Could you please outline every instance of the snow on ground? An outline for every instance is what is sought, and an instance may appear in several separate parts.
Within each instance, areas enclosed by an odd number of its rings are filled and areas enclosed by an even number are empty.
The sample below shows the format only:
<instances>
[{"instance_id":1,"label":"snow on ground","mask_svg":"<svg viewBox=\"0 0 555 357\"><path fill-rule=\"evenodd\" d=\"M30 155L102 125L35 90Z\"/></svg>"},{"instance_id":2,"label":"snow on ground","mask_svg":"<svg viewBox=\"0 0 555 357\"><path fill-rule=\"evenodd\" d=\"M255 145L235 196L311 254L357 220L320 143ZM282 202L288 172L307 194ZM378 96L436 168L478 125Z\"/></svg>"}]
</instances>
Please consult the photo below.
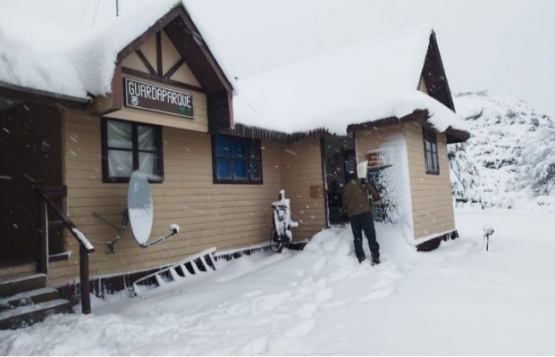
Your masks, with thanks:
<instances>
[{"instance_id":1,"label":"snow on ground","mask_svg":"<svg viewBox=\"0 0 555 357\"><path fill-rule=\"evenodd\" d=\"M155 289L140 297L132 298L122 293L95 300L92 315L51 316L44 322L18 331L0 331L0 355L130 355L292 355L389 355L469 355L515 354L538 355L555 353L555 340L552 335L555 328L555 262L553 258L555 221L552 214L522 211L458 210L456 217L461 239L442 243L439 249L426 253L416 253L393 231L384 226L378 226L378 239L382 246L383 263L373 268L367 261L360 266L352 255L352 237L349 227L337 227L318 233L302 252L285 251L281 254L263 253L220 264L219 271L164 289ZM485 226L494 227L489 253L485 251L483 232Z\"/></svg>"}]
</instances>

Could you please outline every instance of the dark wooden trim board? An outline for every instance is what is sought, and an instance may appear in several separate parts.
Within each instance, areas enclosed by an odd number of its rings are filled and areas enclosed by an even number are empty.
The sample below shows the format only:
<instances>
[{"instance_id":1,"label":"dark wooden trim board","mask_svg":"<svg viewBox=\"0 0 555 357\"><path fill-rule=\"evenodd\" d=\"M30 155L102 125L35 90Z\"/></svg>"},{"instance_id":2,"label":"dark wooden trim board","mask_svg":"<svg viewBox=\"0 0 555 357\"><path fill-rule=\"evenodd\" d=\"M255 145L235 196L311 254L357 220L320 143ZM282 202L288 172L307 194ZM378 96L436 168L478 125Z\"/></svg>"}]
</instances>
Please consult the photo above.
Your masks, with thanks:
<instances>
[{"instance_id":1,"label":"dark wooden trim board","mask_svg":"<svg viewBox=\"0 0 555 357\"><path fill-rule=\"evenodd\" d=\"M453 240L459 237L458 231L457 230L453 230L453 231L440 235L432 239L428 240L427 241L417 245L417 247L416 245L417 251L426 252L431 251L437 249L440 245L441 241L446 241L450 239Z\"/></svg>"}]
</instances>

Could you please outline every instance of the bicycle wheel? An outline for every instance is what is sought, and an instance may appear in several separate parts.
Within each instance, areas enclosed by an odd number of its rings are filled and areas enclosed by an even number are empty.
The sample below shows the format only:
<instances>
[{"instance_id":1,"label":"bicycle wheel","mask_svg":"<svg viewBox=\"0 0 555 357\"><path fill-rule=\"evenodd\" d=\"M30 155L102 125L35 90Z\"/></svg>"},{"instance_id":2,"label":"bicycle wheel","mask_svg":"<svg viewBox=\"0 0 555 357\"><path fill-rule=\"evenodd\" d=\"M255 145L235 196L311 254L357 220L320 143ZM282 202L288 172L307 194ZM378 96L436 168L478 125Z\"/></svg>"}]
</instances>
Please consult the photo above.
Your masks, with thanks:
<instances>
[{"instance_id":1,"label":"bicycle wheel","mask_svg":"<svg viewBox=\"0 0 555 357\"><path fill-rule=\"evenodd\" d=\"M272 251L279 253L281 253L283 248L283 243L282 241L278 239L277 234L275 228L273 228L270 235L270 247Z\"/></svg>"}]
</instances>

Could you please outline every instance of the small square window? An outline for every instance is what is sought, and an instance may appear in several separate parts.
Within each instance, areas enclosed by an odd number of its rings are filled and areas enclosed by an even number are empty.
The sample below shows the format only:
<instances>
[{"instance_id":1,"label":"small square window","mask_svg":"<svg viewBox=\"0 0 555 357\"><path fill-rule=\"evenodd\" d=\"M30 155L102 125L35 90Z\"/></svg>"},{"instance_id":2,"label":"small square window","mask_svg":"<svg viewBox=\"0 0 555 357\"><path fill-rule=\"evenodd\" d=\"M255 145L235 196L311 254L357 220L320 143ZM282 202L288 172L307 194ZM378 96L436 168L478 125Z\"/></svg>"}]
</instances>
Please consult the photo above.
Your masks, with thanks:
<instances>
[{"instance_id":1,"label":"small square window","mask_svg":"<svg viewBox=\"0 0 555 357\"><path fill-rule=\"evenodd\" d=\"M212 140L213 150L213 159L214 183L242 184L262 184L262 167L260 151L260 140L251 140L239 137L235 137L222 135L215 135Z\"/></svg>"},{"instance_id":2,"label":"small square window","mask_svg":"<svg viewBox=\"0 0 555 357\"><path fill-rule=\"evenodd\" d=\"M157 126L110 119L102 119L102 144L103 182L128 182L133 171L140 170L160 179L150 179L151 182L162 182L163 178L161 128Z\"/></svg>"},{"instance_id":3,"label":"small square window","mask_svg":"<svg viewBox=\"0 0 555 357\"><path fill-rule=\"evenodd\" d=\"M427 174L432 174L439 175L439 164L437 142L437 138L436 133L430 130L423 128L424 151L426 171Z\"/></svg>"}]
</instances>

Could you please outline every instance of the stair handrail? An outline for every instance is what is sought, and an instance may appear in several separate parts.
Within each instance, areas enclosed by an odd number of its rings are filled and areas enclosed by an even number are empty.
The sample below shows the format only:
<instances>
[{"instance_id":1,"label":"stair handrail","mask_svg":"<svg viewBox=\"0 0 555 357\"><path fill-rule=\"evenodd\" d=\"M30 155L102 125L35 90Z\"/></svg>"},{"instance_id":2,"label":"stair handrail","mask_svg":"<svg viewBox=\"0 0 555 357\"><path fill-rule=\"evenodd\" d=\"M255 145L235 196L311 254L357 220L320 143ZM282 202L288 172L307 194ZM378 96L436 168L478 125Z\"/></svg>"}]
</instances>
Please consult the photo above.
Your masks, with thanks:
<instances>
[{"instance_id":1,"label":"stair handrail","mask_svg":"<svg viewBox=\"0 0 555 357\"><path fill-rule=\"evenodd\" d=\"M87 315L91 312L90 289L89 266L89 254L95 251L94 247L86 237L57 205L50 199L53 197L65 197L67 194L67 186L36 186L36 193L39 199L39 215L40 255L38 265L38 271L48 275L48 261L49 257L48 248L48 233L49 229L48 206L52 211L76 239L79 243L80 260L80 289L82 313Z\"/></svg>"}]
</instances>

